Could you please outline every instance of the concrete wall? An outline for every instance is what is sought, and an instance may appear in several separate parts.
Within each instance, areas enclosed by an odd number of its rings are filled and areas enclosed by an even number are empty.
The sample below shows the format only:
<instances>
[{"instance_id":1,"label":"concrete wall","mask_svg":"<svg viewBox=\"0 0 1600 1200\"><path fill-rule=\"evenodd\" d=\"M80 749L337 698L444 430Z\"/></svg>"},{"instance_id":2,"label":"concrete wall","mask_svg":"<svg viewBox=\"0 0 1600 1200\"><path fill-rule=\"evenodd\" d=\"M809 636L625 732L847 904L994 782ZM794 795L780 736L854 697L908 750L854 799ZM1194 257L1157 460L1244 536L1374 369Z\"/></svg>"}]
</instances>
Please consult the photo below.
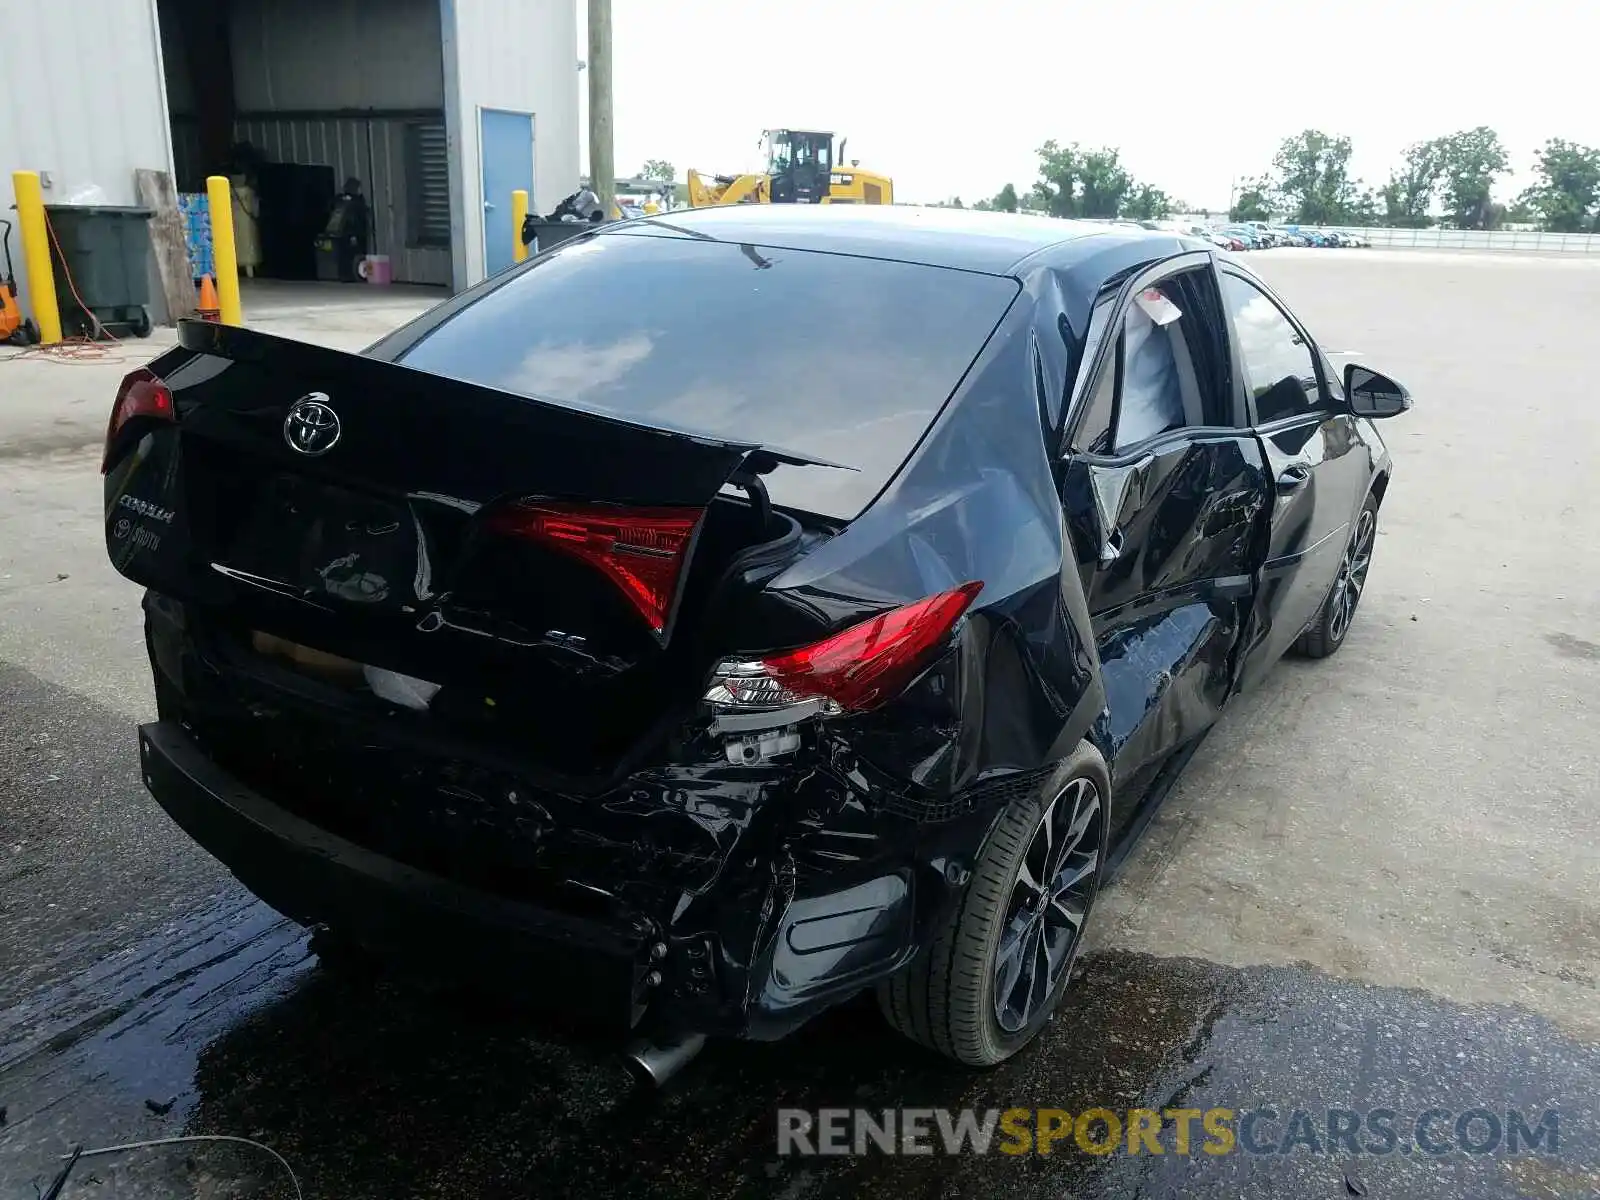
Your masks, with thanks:
<instances>
[{"instance_id":1,"label":"concrete wall","mask_svg":"<svg viewBox=\"0 0 1600 1200\"><path fill-rule=\"evenodd\" d=\"M443 19L446 92L454 101L446 108L452 167L452 242L457 289L484 278L484 218L477 110L490 107L535 115L534 210L546 213L579 186L579 85L575 0L439 0Z\"/></svg>"},{"instance_id":2,"label":"concrete wall","mask_svg":"<svg viewBox=\"0 0 1600 1200\"><path fill-rule=\"evenodd\" d=\"M130 206L138 201L132 172L139 167L171 171L171 155L154 0L95 0L91 17L81 5L40 3L26 6L3 5L6 16L0 36L0 211L13 204L11 173L20 168L50 173L52 186L45 191L45 204L64 202L73 190L92 183L105 190L105 203ZM15 232L12 239L13 257L21 253ZM85 21L92 21L94 36L85 36Z\"/></svg>"}]
</instances>

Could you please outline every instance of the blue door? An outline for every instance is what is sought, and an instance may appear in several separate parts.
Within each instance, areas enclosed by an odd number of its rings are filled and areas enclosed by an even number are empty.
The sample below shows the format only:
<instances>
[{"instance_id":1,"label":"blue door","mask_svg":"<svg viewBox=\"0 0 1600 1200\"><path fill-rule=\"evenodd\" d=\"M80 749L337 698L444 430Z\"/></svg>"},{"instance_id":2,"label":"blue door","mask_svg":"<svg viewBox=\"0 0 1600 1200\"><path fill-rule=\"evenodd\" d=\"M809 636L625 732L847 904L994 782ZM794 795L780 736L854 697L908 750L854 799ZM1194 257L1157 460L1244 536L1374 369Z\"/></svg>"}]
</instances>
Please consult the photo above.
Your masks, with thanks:
<instances>
[{"instance_id":1,"label":"blue door","mask_svg":"<svg viewBox=\"0 0 1600 1200\"><path fill-rule=\"evenodd\" d=\"M514 239L520 232L512 229L512 193L518 189L527 190L532 200L534 181L534 119L531 114L480 108L480 144L485 262L487 274L493 274L512 264Z\"/></svg>"}]
</instances>

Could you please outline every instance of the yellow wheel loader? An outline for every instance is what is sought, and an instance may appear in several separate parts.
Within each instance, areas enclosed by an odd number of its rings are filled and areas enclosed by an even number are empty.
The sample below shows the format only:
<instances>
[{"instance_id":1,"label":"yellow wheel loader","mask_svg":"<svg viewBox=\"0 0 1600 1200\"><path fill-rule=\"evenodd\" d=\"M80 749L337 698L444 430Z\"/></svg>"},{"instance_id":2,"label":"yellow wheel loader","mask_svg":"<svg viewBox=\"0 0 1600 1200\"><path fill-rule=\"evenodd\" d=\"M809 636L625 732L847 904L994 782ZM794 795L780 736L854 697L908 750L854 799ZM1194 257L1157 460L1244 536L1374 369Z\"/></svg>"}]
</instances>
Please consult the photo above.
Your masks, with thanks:
<instances>
[{"instance_id":1,"label":"yellow wheel loader","mask_svg":"<svg viewBox=\"0 0 1600 1200\"><path fill-rule=\"evenodd\" d=\"M706 177L691 168L686 174L690 207L740 203L842 203L893 204L893 184L888 177L860 169L856 162L843 160L847 139L840 140L835 158L832 132L779 129L764 131L761 142L768 164L765 173Z\"/></svg>"}]
</instances>

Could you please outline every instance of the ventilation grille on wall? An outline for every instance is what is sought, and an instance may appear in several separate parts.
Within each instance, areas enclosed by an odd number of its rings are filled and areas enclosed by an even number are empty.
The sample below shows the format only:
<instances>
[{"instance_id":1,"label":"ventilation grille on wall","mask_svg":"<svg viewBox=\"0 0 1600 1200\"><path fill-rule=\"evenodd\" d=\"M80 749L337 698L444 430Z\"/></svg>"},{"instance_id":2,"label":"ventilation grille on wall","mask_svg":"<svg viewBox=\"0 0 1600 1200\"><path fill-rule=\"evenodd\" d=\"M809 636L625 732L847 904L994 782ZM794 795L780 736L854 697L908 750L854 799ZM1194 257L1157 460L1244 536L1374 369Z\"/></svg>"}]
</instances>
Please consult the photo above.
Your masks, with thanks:
<instances>
[{"instance_id":1,"label":"ventilation grille on wall","mask_svg":"<svg viewBox=\"0 0 1600 1200\"><path fill-rule=\"evenodd\" d=\"M450 246L450 213L447 131L442 121L413 121L406 126L407 179L409 224L408 243L413 246Z\"/></svg>"}]
</instances>

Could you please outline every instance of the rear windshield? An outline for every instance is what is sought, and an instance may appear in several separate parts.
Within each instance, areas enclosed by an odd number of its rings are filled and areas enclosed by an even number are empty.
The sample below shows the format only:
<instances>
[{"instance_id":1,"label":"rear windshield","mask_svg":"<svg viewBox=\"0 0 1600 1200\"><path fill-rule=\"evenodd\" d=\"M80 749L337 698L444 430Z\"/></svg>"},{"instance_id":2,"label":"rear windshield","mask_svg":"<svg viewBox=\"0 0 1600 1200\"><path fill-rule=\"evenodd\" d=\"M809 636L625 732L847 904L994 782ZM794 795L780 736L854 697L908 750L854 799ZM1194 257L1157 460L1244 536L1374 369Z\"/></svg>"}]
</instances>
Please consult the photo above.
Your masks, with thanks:
<instances>
[{"instance_id":1,"label":"rear windshield","mask_svg":"<svg viewBox=\"0 0 1600 1200\"><path fill-rule=\"evenodd\" d=\"M408 366L649 424L761 444L857 469L781 466L768 481L775 503L835 518L855 517L895 473L990 334L1020 286L1009 278L882 260L655 235L614 233L563 248L457 311L396 357Z\"/></svg>"}]
</instances>

